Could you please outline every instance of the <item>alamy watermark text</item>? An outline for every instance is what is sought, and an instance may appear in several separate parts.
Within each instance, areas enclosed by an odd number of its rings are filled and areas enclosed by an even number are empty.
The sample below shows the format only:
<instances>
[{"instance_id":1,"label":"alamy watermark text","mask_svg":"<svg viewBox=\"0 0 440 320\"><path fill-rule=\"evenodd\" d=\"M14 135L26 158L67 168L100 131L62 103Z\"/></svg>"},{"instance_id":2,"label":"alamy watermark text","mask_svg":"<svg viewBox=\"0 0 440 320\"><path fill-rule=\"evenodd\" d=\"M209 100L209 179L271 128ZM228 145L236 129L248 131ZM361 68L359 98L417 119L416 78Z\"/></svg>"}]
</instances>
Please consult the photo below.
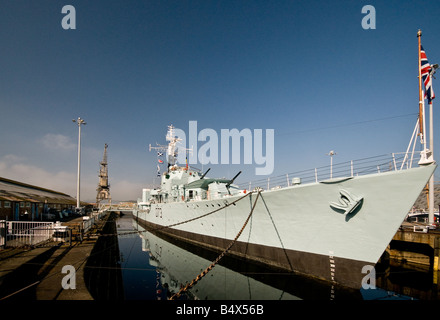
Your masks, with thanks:
<instances>
[{"instance_id":1,"label":"alamy watermark text","mask_svg":"<svg viewBox=\"0 0 440 320\"><path fill-rule=\"evenodd\" d=\"M263 135L263 129L253 129L245 128L239 131L237 128L220 130L220 137L215 129L207 128L198 131L197 121L189 121L188 136L183 129L175 128L175 135L182 140L177 147L177 163L185 164L187 159L189 164L195 164L199 163L204 165L209 164L255 164L259 166L255 168L255 175L271 175L274 169L274 129L266 129ZM186 149L191 149L187 157Z\"/></svg>"}]
</instances>

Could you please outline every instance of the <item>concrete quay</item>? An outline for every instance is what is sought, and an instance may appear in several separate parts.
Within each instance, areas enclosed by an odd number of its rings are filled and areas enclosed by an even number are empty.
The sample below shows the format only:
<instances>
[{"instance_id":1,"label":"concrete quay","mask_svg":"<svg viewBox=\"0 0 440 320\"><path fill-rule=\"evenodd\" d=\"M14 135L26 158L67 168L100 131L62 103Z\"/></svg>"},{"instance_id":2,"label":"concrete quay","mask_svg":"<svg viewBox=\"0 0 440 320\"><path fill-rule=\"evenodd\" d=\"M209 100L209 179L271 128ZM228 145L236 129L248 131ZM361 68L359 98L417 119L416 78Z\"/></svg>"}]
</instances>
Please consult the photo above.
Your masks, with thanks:
<instances>
[{"instance_id":1,"label":"concrete quay","mask_svg":"<svg viewBox=\"0 0 440 320\"><path fill-rule=\"evenodd\" d=\"M119 299L122 294L122 285L119 268L117 264L118 256L117 236L108 236L116 233L115 221L116 213L110 213L103 219L97 222L91 232L92 236L85 235L83 239L74 239L71 244L67 243L50 243L45 246L37 247L29 249L15 248L0 250L0 300L9 301L23 300L84 300ZM76 224L73 219L69 224ZM63 267L67 268L63 273ZM111 292L107 292L110 288Z\"/></svg>"}]
</instances>

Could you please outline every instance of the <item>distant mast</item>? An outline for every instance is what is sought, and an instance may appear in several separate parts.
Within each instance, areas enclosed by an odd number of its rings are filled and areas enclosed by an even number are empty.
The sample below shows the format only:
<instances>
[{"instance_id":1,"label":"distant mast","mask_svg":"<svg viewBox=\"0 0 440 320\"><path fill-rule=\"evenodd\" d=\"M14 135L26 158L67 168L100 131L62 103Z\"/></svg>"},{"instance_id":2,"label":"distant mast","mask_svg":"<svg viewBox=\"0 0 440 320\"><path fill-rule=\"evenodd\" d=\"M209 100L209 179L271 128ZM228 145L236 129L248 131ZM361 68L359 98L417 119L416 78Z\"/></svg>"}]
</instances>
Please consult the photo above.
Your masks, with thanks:
<instances>
[{"instance_id":1,"label":"distant mast","mask_svg":"<svg viewBox=\"0 0 440 320\"><path fill-rule=\"evenodd\" d=\"M99 181L97 189L96 188L97 194L96 200L97 206L103 200L109 200L111 204L110 187L110 186L108 182L108 172L107 151L108 146L109 145L105 144L104 149L103 160L100 162Z\"/></svg>"}]
</instances>

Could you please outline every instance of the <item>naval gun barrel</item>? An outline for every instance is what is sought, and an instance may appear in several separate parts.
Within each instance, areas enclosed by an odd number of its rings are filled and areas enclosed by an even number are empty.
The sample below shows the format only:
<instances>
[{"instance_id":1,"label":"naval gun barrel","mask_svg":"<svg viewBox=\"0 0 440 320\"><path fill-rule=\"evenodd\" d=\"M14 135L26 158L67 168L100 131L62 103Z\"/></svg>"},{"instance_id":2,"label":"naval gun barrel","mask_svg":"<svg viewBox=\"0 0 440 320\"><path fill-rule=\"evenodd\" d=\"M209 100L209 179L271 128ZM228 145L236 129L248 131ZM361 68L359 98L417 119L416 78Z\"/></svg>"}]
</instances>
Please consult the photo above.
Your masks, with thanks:
<instances>
[{"instance_id":1,"label":"naval gun barrel","mask_svg":"<svg viewBox=\"0 0 440 320\"><path fill-rule=\"evenodd\" d=\"M210 170L212 168L208 168L208 170L199 178L202 179L203 179Z\"/></svg>"},{"instance_id":2,"label":"naval gun barrel","mask_svg":"<svg viewBox=\"0 0 440 320\"><path fill-rule=\"evenodd\" d=\"M239 171L227 184L227 187L229 187L234 181L242 172L243 171Z\"/></svg>"}]
</instances>

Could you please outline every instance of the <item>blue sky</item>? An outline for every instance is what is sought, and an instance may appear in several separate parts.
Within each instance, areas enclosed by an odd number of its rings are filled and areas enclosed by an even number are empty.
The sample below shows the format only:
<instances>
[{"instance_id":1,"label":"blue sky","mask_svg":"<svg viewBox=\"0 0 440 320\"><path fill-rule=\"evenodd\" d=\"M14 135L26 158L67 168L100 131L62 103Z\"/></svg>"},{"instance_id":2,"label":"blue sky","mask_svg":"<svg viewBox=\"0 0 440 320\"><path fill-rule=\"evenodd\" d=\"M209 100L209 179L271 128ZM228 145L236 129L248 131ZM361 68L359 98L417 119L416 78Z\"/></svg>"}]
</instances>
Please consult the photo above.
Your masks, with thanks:
<instances>
[{"instance_id":1,"label":"blue sky","mask_svg":"<svg viewBox=\"0 0 440 320\"><path fill-rule=\"evenodd\" d=\"M82 128L82 200L93 200L96 195L97 176L104 146L108 142L109 170L112 196L115 200L136 199L141 193L141 188L151 184L156 173L156 154L148 151L148 144L165 143L166 126L170 124L187 131L190 120L197 120L199 130L210 127L220 134L221 129L275 129L275 175L329 164L328 151L336 150L335 162L406 150L417 118L418 106L417 53L417 29L423 29L422 42L430 63L440 63L440 26L436 12L440 12L440 1L392 1L156 1L138 0L124 1L55 1L5 0L0 3L0 71L0 146L0 176L55 189L76 196L77 126L71 121L81 116L88 124ZM210 176L231 177L239 170L244 171L237 183L262 178L254 175L254 165L221 165L211 169ZM72 4L76 10L76 30L64 30L61 25L63 5ZM369 4L376 8L376 30L364 30L361 25L363 6ZM435 124L439 119L439 112L435 111ZM438 86L434 79L434 92ZM435 147L436 159L440 155Z\"/></svg>"}]
</instances>

